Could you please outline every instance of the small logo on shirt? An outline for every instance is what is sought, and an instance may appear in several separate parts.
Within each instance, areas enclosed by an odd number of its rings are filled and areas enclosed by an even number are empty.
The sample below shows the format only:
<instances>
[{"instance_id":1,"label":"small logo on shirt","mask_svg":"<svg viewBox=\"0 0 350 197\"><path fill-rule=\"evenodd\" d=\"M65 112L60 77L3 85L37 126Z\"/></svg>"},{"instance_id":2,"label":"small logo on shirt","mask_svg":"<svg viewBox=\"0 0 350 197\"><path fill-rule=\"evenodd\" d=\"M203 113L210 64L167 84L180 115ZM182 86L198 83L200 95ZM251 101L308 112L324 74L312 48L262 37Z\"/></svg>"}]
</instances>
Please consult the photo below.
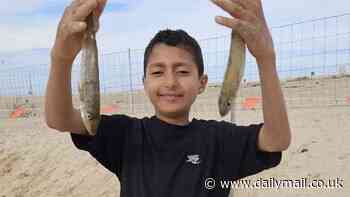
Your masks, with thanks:
<instances>
[{"instance_id":1,"label":"small logo on shirt","mask_svg":"<svg viewBox=\"0 0 350 197\"><path fill-rule=\"evenodd\" d=\"M200 158L198 154L194 155L187 155L187 159L186 162L189 162L193 164L199 164L200 162Z\"/></svg>"}]
</instances>

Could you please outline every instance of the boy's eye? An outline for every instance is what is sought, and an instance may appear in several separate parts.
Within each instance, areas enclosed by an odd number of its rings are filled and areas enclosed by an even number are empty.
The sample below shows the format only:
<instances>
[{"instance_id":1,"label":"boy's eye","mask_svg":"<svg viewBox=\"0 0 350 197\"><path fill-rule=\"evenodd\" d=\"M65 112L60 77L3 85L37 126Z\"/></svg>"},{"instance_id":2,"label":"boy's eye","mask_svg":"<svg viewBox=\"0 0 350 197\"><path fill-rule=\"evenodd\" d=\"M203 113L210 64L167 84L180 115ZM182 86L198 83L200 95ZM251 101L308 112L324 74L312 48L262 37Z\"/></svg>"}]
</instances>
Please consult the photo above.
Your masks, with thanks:
<instances>
[{"instance_id":1,"label":"boy's eye","mask_svg":"<svg viewBox=\"0 0 350 197\"><path fill-rule=\"evenodd\" d=\"M185 70L181 70L177 72L182 75L186 75L189 74L189 71Z\"/></svg>"},{"instance_id":2,"label":"boy's eye","mask_svg":"<svg viewBox=\"0 0 350 197\"><path fill-rule=\"evenodd\" d=\"M160 71L155 71L150 74L155 75L159 75L163 73Z\"/></svg>"}]
</instances>

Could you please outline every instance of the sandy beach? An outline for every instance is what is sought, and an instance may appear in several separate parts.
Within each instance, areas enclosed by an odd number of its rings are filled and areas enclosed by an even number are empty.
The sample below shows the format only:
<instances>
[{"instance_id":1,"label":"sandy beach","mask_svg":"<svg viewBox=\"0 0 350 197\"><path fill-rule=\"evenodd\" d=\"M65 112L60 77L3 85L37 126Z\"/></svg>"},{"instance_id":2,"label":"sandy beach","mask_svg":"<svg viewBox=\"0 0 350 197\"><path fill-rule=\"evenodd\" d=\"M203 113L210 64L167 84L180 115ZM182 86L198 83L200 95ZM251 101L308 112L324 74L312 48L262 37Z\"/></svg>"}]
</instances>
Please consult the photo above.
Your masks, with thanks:
<instances>
[{"instance_id":1,"label":"sandy beach","mask_svg":"<svg viewBox=\"0 0 350 197\"><path fill-rule=\"evenodd\" d=\"M344 197L350 195L350 103L346 99L350 94L350 77L339 78L319 79L296 81L287 81L282 83L284 92L287 102L289 119L293 135L292 143L289 149L284 152L281 164L277 167L247 178L252 181L273 179L278 180L298 180L304 178L310 181L314 180L326 183L319 188L300 187L266 188L243 188L235 189L234 197L256 197L293 196L302 197L306 196L315 197L325 196ZM0 197L38 197L42 196L77 197L85 196L90 197L114 197L119 196L119 183L116 177L106 170L87 153L76 149L71 142L69 134L65 133L60 133L47 127L44 122L42 114L35 117L14 119L4 118L0 119ZM200 96L193 108L192 116L205 119L219 119L216 104L217 95L219 87L207 87L206 93ZM134 113L130 113L126 99L129 96L111 95L103 98L103 104L114 103L118 100L118 113L126 113L139 116L152 115L151 109L144 96L136 96ZM258 103L254 108L244 109L243 105L237 105L236 116L236 123L244 125L263 121L261 107ZM244 98L255 96L259 96L259 86L250 86L242 89L238 100L238 104L242 103ZM338 180L338 189L334 184L327 187L328 180ZM336 80L339 85L335 95L332 87ZM43 106L39 101L36 106Z\"/></svg>"}]
</instances>

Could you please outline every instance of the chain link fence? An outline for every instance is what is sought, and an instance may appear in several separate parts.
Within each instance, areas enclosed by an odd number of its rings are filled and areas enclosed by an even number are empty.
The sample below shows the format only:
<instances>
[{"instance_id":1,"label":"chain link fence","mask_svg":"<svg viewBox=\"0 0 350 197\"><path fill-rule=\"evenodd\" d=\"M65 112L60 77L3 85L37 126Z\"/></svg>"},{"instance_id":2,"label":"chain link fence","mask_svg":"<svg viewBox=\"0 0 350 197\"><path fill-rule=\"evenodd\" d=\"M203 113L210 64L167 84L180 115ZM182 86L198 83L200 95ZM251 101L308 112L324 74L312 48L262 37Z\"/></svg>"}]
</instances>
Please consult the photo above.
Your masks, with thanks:
<instances>
[{"instance_id":1,"label":"chain link fence","mask_svg":"<svg viewBox=\"0 0 350 197\"><path fill-rule=\"evenodd\" d=\"M277 68L288 108L307 107L321 107L326 105L343 106L350 106L350 14L341 15L294 23L271 28L277 55ZM0 118L39 116L43 114L44 106L44 96L50 67L48 50L38 49L0 57ZM100 53L100 85L102 97L102 104L101 109L103 113L123 113L138 116L149 115L153 113L153 108L144 93L142 81L143 71L143 49L128 49L128 50L112 53ZM219 35L214 37L205 39L199 41L203 51L205 71L208 75L209 83L205 92L198 97L192 108L192 115L198 117L206 119L210 118L219 119L217 100L227 63L230 40L230 35ZM258 68L254 58L248 53L244 79L236 101L235 110L261 110L261 97ZM79 57L72 68L73 103L78 108L77 87L79 79Z\"/></svg>"}]
</instances>

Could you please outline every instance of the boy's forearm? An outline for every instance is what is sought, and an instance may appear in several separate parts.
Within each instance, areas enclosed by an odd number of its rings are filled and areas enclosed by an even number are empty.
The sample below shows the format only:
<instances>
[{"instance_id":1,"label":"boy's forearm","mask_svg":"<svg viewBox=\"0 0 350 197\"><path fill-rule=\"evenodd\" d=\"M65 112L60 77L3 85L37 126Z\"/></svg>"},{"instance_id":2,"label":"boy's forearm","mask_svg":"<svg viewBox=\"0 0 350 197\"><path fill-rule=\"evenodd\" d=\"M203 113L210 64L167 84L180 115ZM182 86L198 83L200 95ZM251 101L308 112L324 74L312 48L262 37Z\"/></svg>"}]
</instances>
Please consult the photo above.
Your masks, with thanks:
<instances>
[{"instance_id":1,"label":"boy's forearm","mask_svg":"<svg viewBox=\"0 0 350 197\"><path fill-rule=\"evenodd\" d=\"M270 58L266 61L258 61L259 67L259 71L261 83L262 95L262 102L264 122L263 133L261 138L265 138L259 144L270 150L277 151L285 150L290 145L291 136L286 106L280 84L276 67L276 63L275 58Z\"/></svg>"},{"instance_id":2,"label":"boy's forearm","mask_svg":"<svg viewBox=\"0 0 350 197\"><path fill-rule=\"evenodd\" d=\"M70 63L65 63L54 58L51 58L51 65L49 77L47 85L46 93L45 106L45 116L48 126L54 128L58 130L64 130L66 124L68 119L72 116L73 110L72 98L71 91L71 65L65 65Z\"/></svg>"}]
</instances>

